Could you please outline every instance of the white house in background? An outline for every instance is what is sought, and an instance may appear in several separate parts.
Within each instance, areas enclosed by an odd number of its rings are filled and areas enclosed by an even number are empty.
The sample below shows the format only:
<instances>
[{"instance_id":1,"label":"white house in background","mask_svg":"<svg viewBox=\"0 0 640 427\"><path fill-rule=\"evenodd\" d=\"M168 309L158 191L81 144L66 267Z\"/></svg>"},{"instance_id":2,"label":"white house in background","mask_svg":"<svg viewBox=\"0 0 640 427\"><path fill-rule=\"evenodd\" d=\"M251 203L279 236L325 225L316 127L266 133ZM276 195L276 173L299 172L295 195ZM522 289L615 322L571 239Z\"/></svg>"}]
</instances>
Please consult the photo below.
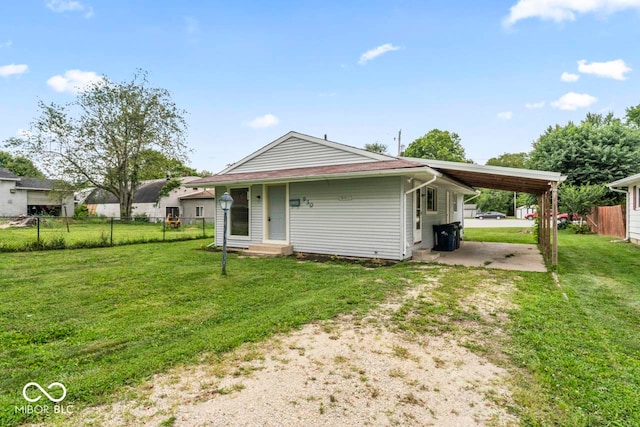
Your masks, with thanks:
<instances>
[{"instance_id":1,"label":"white house in background","mask_svg":"<svg viewBox=\"0 0 640 427\"><path fill-rule=\"evenodd\" d=\"M187 188L184 184L200 179L199 177L180 177L181 186L170 191L167 196L160 196L162 189L168 180L160 179L145 181L140 185L135 194L132 215L144 215L157 220L161 220L169 215L183 217L196 217L197 211L185 211L181 202L181 198L204 192L202 188L192 187ZM114 195L103 190L97 189L88 195L84 201L87 206L90 215L100 215L116 218L120 218L120 209L118 201ZM213 217L213 207L214 201L210 199L202 199L201 205L203 216Z\"/></svg>"},{"instance_id":2,"label":"white house in background","mask_svg":"<svg viewBox=\"0 0 640 427\"><path fill-rule=\"evenodd\" d=\"M74 212L74 203L71 197L62 199L58 196L53 195L54 181L46 179L23 177L17 176L7 169L0 167L0 217L11 217L21 215L39 215L44 214L58 216L65 216L65 207L67 216L73 216Z\"/></svg>"},{"instance_id":3,"label":"white house in background","mask_svg":"<svg viewBox=\"0 0 640 427\"><path fill-rule=\"evenodd\" d=\"M620 191L626 193L626 239L627 239L636 244L640 244L640 174L636 174L623 179L618 180L606 185L615 191ZM626 190L616 190L622 188Z\"/></svg>"},{"instance_id":4,"label":"white house in background","mask_svg":"<svg viewBox=\"0 0 640 427\"><path fill-rule=\"evenodd\" d=\"M484 187L491 187L490 182L513 185L515 190L546 191L550 181L558 182L561 175L548 172L530 171L419 159L399 158L375 153L295 132L290 132L213 176L189 182L186 186L214 188L217 196L229 191L234 201L229 213L228 246L259 251L270 245L282 248L282 253L292 251L333 255L400 260L409 258L423 250L430 250L434 245L433 225L463 221L463 195L477 193L471 187L476 181ZM223 215L220 205L216 203L216 245L222 245Z\"/></svg>"}]
</instances>

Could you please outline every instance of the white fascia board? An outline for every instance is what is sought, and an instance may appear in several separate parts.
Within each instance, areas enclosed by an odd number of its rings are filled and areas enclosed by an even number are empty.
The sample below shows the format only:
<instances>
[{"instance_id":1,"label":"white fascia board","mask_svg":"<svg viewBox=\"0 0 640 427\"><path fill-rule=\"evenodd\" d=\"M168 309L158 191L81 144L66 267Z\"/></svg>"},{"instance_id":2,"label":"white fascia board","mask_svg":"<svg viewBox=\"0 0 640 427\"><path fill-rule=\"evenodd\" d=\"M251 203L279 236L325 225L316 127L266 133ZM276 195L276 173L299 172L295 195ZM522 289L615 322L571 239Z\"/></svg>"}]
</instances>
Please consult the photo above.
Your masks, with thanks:
<instances>
[{"instance_id":1,"label":"white fascia board","mask_svg":"<svg viewBox=\"0 0 640 427\"><path fill-rule=\"evenodd\" d=\"M636 174L610 183L606 184L607 187L628 187L629 185L640 181L640 174Z\"/></svg>"},{"instance_id":2,"label":"white fascia board","mask_svg":"<svg viewBox=\"0 0 640 427\"><path fill-rule=\"evenodd\" d=\"M394 157L371 152L336 142L330 141L293 131L291 131L286 134L233 164L218 173L219 175L226 174L230 172L239 166L245 163L287 140L292 137L294 137L327 146L333 148L371 158L373 160L389 160L398 159Z\"/></svg>"},{"instance_id":3,"label":"white fascia board","mask_svg":"<svg viewBox=\"0 0 640 427\"><path fill-rule=\"evenodd\" d=\"M419 167L415 168L404 168L383 170L369 171L350 172L338 174L326 174L312 175L300 177L278 177L262 179L243 179L231 181L227 181L206 183L191 183L184 185L187 187L194 187L211 188L217 186L225 186L241 184L267 184L274 183L297 182L356 178L386 176L396 176L409 175L418 172L427 173L435 176L442 177L441 173L428 167Z\"/></svg>"},{"instance_id":4,"label":"white fascia board","mask_svg":"<svg viewBox=\"0 0 640 427\"><path fill-rule=\"evenodd\" d=\"M559 173L555 172L503 167L472 164L456 162L406 157L401 157L401 159L419 162L430 166L436 169L440 168L456 170L466 172L488 173L498 175L544 180L562 182L567 178Z\"/></svg>"}]
</instances>

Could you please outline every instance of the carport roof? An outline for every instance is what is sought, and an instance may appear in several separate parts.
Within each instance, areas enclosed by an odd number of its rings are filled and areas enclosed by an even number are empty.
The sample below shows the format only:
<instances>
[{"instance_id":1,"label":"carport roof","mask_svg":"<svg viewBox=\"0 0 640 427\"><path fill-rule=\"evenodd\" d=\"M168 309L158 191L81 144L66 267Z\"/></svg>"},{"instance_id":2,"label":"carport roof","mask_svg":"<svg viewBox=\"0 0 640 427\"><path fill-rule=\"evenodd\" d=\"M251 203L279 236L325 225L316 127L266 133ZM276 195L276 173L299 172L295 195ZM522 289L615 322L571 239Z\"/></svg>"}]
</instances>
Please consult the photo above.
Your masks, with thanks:
<instances>
[{"instance_id":1,"label":"carport roof","mask_svg":"<svg viewBox=\"0 0 640 427\"><path fill-rule=\"evenodd\" d=\"M468 186L529 193L534 194L542 194L549 190L549 184L553 182L560 183L567 178L556 172L500 167L436 160L404 157L404 159L422 163Z\"/></svg>"}]
</instances>

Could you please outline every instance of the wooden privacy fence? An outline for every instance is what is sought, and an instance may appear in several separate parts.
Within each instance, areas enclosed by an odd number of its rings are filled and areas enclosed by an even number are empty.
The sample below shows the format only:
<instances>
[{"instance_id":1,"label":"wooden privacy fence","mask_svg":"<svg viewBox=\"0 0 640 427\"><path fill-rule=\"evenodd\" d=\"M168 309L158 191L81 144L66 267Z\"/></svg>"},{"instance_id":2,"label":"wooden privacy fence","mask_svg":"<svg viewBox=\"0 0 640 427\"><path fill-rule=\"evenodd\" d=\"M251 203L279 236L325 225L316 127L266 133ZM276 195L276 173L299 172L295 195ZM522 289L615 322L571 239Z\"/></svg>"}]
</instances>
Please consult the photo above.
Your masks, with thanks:
<instances>
[{"instance_id":1,"label":"wooden privacy fence","mask_svg":"<svg viewBox=\"0 0 640 427\"><path fill-rule=\"evenodd\" d=\"M587 216L587 220L586 221L592 232L603 235L622 238L626 238L625 217L625 212L624 207L620 205L614 206L604 206L594 208L591 214Z\"/></svg>"}]
</instances>

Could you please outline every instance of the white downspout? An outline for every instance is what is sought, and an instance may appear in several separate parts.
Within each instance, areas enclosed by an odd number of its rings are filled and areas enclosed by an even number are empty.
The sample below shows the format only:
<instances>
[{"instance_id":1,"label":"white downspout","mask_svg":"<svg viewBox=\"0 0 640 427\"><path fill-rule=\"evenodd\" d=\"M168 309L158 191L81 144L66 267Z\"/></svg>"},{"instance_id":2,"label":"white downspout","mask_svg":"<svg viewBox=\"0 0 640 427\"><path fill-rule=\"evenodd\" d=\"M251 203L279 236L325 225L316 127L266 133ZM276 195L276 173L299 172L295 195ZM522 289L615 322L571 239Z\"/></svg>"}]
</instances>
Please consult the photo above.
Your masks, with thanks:
<instances>
[{"instance_id":1,"label":"white downspout","mask_svg":"<svg viewBox=\"0 0 640 427\"><path fill-rule=\"evenodd\" d=\"M615 192L621 193L626 195L625 229L625 240L630 242L630 229L629 231L630 225L630 192L628 187L627 191L617 189L612 187L607 187L611 190Z\"/></svg>"}]
</instances>

